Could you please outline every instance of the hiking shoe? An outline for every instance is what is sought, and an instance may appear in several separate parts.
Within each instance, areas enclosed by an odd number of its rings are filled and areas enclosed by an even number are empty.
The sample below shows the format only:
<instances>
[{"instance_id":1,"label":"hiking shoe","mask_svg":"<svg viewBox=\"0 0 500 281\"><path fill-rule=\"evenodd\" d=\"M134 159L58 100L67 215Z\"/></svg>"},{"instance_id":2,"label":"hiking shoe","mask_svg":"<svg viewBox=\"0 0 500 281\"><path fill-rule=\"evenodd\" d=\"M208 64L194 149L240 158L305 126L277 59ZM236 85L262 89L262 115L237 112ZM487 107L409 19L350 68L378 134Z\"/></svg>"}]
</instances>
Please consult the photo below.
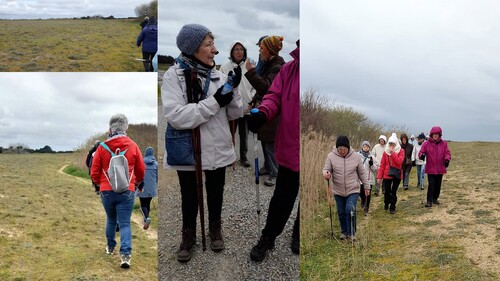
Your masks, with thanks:
<instances>
[{"instance_id":1,"label":"hiking shoe","mask_svg":"<svg viewBox=\"0 0 500 281\"><path fill-rule=\"evenodd\" d=\"M183 229L182 232L182 241L177 254L177 260L180 262L186 262L190 260L192 256L193 252L193 245L194 247L196 237L195 236L195 230L193 229Z\"/></svg>"},{"instance_id":2,"label":"hiking shoe","mask_svg":"<svg viewBox=\"0 0 500 281\"><path fill-rule=\"evenodd\" d=\"M220 251L224 249L224 242L222 237L221 220L218 220L214 221L209 221L209 234L211 242L210 246L212 250L216 252Z\"/></svg>"},{"instance_id":3,"label":"hiking shoe","mask_svg":"<svg viewBox=\"0 0 500 281\"><path fill-rule=\"evenodd\" d=\"M395 214L396 210L395 209L391 209L390 212L390 214Z\"/></svg>"},{"instance_id":4,"label":"hiking shoe","mask_svg":"<svg viewBox=\"0 0 500 281\"><path fill-rule=\"evenodd\" d=\"M423 186L419 189L424 190L424 187Z\"/></svg>"},{"instance_id":5,"label":"hiking shoe","mask_svg":"<svg viewBox=\"0 0 500 281\"><path fill-rule=\"evenodd\" d=\"M106 254L108 255L112 255L114 251L114 247L112 247L106 246Z\"/></svg>"},{"instance_id":6,"label":"hiking shoe","mask_svg":"<svg viewBox=\"0 0 500 281\"><path fill-rule=\"evenodd\" d=\"M272 176L270 176L265 180L264 184L265 186L269 186L270 187L275 185L276 183L276 177Z\"/></svg>"},{"instance_id":7,"label":"hiking shoe","mask_svg":"<svg viewBox=\"0 0 500 281\"><path fill-rule=\"evenodd\" d=\"M248 160L244 159L245 160L240 160L240 165L246 168L250 167L251 165Z\"/></svg>"},{"instance_id":8,"label":"hiking shoe","mask_svg":"<svg viewBox=\"0 0 500 281\"><path fill-rule=\"evenodd\" d=\"M441 203L436 199L435 201L434 199L432 203L438 205Z\"/></svg>"},{"instance_id":9,"label":"hiking shoe","mask_svg":"<svg viewBox=\"0 0 500 281\"><path fill-rule=\"evenodd\" d=\"M146 230L148 229L151 222L151 218L148 217L145 221L144 224L143 229Z\"/></svg>"},{"instance_id":10,"label":"hiking shoe","mask_svg":"<svg viewBox=\"0 0 500 281\"><path fill-rule=\"evenodd\" d=\"M427 201L426 205L424 206L428 208L432 207L432 203L429 201Z\"/></svg>"},{"instance_id":11,"label":"hiking shoe","mask_svg":"<svg viewBox=\"0 0 500 281\"><path fill-rule=\"evenodd\" d=\"M384 206L384 210L388 210L389 208L388 204L385 204Z\"/></svg>"},{"instance_id":12,"label":"hiking shoe","mask_svg":"<svg viewBox=\"0 0 500 281\"><path fill-rule=\"evenodd\" d=\"M131 256L130 254L122 254L120 255L121 259L120 267L123 268L130 268L130 264Z\"/></svg>"},{"instance_id":13,"label":"hiking shoe","mask_svg":"<svg viewBox=\"0 0 500 281\"><path fill-rule=\"evenodd\" d=\"M353 236L347 236L347 240L353 241L354 242L357 240L355 235L351 235Z\"/></svg>"},{"instance_id":14,"label":"hiking shoe","mask_svg":"<svg viewBox=\"0 0 500 281\"><path fill-rule=\"evenodd\" d=\"M404 186L404 190L408 190L408 186Z\"/></svg>"},{"instance_id":15,"label":"hiking shoe","mask_svg":"<svg viewBox=\"0 0 500 281\"><path fill-rule=\"evenodd\" d=\"M266 175L270 174L270 172L264 167L260 169L259 170L259 176Z\"/></svg>"},{"instance_id":16,"label":"hiking shoe","mask_svg":"<svg viewBox=\"0 0 500 281\"><path fill-rule=\"evenodd\" d=\"M341 233L340 236L340 240L346 240L347 239L347 235L345 233Z\"/></svg>"},{"instance_id":17,"label":"hiking shoe","mask_svg":"<svg viewBox=\"0 0 500 281\"><path fill-rule=\"evenodd\" d=\"M274 239L270 239L266 236L262 235L259 240L257 245L252 248L250 255L250 257L253 261L260 262L266 257L267 251L273 249L275 244L275 243Z\"/></svg>"}]
</instances>

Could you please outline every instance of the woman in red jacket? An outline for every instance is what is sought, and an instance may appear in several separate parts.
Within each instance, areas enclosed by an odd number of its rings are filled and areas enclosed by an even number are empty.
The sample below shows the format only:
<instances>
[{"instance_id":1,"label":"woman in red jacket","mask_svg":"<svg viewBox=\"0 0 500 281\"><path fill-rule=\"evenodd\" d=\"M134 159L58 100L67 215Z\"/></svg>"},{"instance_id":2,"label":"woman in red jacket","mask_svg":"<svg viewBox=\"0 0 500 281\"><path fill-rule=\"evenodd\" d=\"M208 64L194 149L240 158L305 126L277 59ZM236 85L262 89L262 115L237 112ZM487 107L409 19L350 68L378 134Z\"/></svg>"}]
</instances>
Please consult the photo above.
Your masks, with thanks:
<instances>
[{"instance_id":1,"label":"woman in red jacket","mask_svg":"<svg viewBox=\"0 0 500 281\"><path fill-rule=\"evenodd\" d=\"M389 139L388 144L385 149L382 157L380 167L378 171L377 178L377 182L382 184L385 190L384 199L384 210L388 210L390 204L390 213L393 214L395 213L397 198L397 190L403 176L402 167L405 157L405 151L401 147L399 143L398 139L395 133L393 133ZM396 175L392 176L390 174L391 166L395 168L399 169L399 176Z\"/></svg>"},{"instance_id":2,"label":"woman in red jacket","mask_svg":"<svg viewBox=\"0 0 500 281\"><path fill-rule=\"evenodd\" d=\"M128 121L126 116L122 114L117 114L111 117L109 124L109 134L108 139L99 145L94 155L91 168L91 177L94 182L100 186L101 200L107 216L106 229L107 246L106 251L107 254L112 254L117 243L115 239L115 230L118 222L120 229L120 251L121 262L120 267L129 269L132 250L132 235L130 223L135 196L134 192L137 185L141 191L143 189L138 185L143 181L145 170L145 166L141 152L137 144L124 134L128 128ZM106 145L114 153L118 148L121 152L126 151L124 155L128 162L128 171L131 178L128 188L125 192L119 193L113 191L107 174L111 157L111 153L105 149Z\"/></svg>"}]
</instances>

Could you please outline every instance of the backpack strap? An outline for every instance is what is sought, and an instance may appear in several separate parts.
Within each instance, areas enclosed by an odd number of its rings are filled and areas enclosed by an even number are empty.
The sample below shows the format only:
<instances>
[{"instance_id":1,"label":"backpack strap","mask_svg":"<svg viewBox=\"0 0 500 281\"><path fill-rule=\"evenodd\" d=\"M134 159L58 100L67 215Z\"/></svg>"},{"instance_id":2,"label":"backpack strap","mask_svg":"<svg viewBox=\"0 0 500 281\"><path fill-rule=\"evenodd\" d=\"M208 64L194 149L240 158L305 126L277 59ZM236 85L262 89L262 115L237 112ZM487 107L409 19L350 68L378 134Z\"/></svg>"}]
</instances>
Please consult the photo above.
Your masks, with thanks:
<instances>
[{"instance_id":1,"label":"backpack strap","mask_svg":"<svg viewBox=\"0 0 500 281\"><path fill-rule=\"evenodd\" d=\"M110 149L104 142L100 142L100 145L106 150L111 153L112 156L116 156L115 155Z\"/></svg>"}]
</instances>

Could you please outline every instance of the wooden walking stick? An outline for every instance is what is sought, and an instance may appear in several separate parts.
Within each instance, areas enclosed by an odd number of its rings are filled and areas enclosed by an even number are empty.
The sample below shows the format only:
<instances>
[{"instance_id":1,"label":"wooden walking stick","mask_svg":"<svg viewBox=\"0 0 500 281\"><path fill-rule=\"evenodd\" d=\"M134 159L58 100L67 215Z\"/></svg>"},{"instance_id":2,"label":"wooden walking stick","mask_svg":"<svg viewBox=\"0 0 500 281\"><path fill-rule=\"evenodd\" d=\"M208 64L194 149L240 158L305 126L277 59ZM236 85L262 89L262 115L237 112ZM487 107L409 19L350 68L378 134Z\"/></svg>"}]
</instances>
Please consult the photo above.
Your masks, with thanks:
<instances>
[{"instance_id":1,"label":"wooden walking stick","mask_svg":"<svg viewBox=\"0 0 500 281\"><path fill-rule=\"evenodd\" d=\"M198 200L198 206L199 210L200 220L202 239L202 247L204 252L206 249L206 238L205 234L204 211L203 186L202 177L201 145L200 126L198 126L192 130L192 140L194 151L195 164L196 176L196 181ZM192 71L188 70L185 70L186 84L188 100L189 103L193 102L197 104L199 100L198 93L193 93L192 83L197 83L197 72Z\"/></svg>"}]
</instances>

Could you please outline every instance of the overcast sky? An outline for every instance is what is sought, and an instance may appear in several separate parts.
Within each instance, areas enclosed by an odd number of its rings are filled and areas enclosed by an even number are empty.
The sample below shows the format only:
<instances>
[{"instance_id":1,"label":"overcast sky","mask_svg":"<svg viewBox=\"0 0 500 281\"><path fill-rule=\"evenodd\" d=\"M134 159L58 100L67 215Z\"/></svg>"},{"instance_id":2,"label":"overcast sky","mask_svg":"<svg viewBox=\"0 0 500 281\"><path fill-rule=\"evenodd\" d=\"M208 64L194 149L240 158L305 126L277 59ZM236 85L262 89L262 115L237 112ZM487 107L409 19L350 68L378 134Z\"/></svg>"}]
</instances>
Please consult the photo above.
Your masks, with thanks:
<instances>
[{"instance_id":1,"label":"overcast sky","mask_svg":"<svg viewBox=\"0 0 500 281\"><path fill-rule=\"evenodd\" d=\"M228 62L230 44L237 40L242 41L247 49L248 56L257 62L258 56L258 48L256 44L259 38L264 35L279 35L284 37L283 48L280 54L286 61L291 60L290 52L296 47L295 43L299 38L299 0L274 1L260 0L209 1L196 0L188 1L160 0L159 5L159 49L158 54L176 57L181 53L176 44L176 37L183 25L191 23L202 24L211 30L215 37L215 45L219 52L215 59L216 64L223 64Z\"/></svg>"},{"instance_id":2,"label":"overcast sky","mask_svg":"<svg viewBox=\"0 0 500 281\"><path fill-rule=\"evenodd\" d=\"M0 73L0 147L7 147L11 144L21 143L33 149L38 149L48 145L54 150L61 151L72 150L80 145L88 138L98 133L108 132L109 118L116 113L122 113L127 116L130 124L138 124L142 123L157 124L157 76L153 73Z\"/></svg>"},{"instance_id":3,"label":"overcast sky","mask_svg":"<svg viewBox=\"0 0 500 281\"><path fill-rule=\"evenodd\" d=\"M112 15L120 18L136 16L134 8L142 4L151 2L146 0L107 0L103 1L99 0L53 0L49 1L31 0L0 0L0 19L11 19L64 18L99 15L106 16Z\"/></svg>"},{"instance_id":4,"label":"overcast sky","mask_svg":"<svg viewBox=\"0 0 500 281\"><path fill-rule=\"evenodd\" d=\"M301 86L302 90L313 88L340 104L348 105L365 114L372 120L388 127L403 124L411 135L424 130L427 134L432 126L439 125L443 128L443 137L447 139L467 141L473 140L500 141L500 2L484 0L474 1L456 0L434 1L430 0L346 1L303 1L300 8L301 18Z\"/></svg>"}]
</instances>

